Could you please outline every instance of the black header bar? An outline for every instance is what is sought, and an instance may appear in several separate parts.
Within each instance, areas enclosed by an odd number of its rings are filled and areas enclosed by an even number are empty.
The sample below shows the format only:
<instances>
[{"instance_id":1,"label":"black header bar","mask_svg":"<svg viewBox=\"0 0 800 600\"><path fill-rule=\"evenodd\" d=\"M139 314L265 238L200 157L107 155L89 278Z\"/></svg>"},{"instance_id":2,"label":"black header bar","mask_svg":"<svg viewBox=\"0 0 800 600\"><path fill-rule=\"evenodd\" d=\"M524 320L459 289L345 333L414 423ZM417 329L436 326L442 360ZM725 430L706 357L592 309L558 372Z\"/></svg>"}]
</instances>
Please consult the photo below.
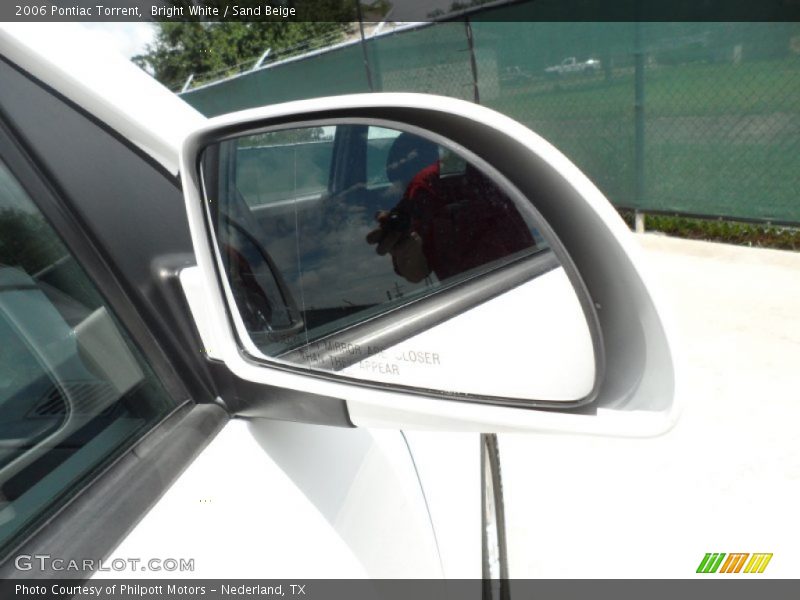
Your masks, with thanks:
<instances>
[{"instance_id":1,"label":"black header bar","mask_svg":"<svg viewBox=\"0 0 800 600\"><path fill-rule=\"evenodd\" d=\"M417 22L458 19L468 16L477 20L496 21L549 21L580 22L643 21L726 21L775 22L800 21L800 0L490 0L360 0L360 6L356 5L357 0L11 0L0 4L0 21L50 22L65 21L104 22L202 21L265 22L297 21L316 22L352 22L360 20L367 22Z\"/></svg>"}]
</instances>

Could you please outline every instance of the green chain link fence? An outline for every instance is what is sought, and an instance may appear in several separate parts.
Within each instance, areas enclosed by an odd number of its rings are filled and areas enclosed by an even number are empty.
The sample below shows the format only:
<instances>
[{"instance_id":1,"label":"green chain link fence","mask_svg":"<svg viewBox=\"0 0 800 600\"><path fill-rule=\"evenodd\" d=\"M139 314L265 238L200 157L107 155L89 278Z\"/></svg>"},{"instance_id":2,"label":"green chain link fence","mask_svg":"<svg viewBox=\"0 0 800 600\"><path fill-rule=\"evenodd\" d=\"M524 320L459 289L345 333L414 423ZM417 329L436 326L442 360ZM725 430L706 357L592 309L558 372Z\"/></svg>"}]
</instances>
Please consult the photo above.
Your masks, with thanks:
<instances>
[{"instance_id":1,"label":"green chain link fence","mask_svg":"<svg viewBox=\"0 0 800 600\"><path fill-rule=\"evenodd\" d=\"M584 171L616 206L640 210L794 224L800 223L800 23L595 23L515 22L515 6L470 14L469 18L428 24L355 42L306 57L300 57L183 93L183 98L207 115L296 99L370 91L408 91L433 93L475 101L496 109L524 123L559 148Z\"/></svg>"}]
</instances>

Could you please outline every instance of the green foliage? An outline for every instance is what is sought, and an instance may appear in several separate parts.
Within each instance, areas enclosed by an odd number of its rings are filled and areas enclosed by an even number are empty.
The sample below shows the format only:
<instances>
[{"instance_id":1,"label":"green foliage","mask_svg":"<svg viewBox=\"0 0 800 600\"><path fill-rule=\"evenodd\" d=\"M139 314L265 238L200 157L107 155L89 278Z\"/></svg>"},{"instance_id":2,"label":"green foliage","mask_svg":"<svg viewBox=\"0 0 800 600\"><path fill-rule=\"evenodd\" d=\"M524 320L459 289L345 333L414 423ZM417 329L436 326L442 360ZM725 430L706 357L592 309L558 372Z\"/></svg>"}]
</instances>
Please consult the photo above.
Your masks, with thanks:
<instances>
[{"instance_id":1,"label":"green foliage","mask_svg":"<svg viewBox=\"0 0 800 600\"><path fill-rule=\"evenodd\" d=\"M800 247L800 229L787 227L748 223L718 219L719 220L691 218L678 216L646 214L645 221L646 231L657 231L681 238L721 242L739 245L799 251ZM620 208L620 214L629 226L633 227L634 211Z\"/></svg>"},{"instance_id":2,"label":"green foliage","mask_svg":"<svg viewBox=\"0 0 800 600\"><path fill-rule=\"evenodd\" d=\"M255 134L242 137L237 140L237 148L247 148L269 146L276 146L290 144L297 144L306 142L323 141L332 141L332 133L326 134L326 130L321 127L308 127L306 128L288 129L259 134Z\"/></svg>"},{"instance_id":3,"label":"green foliage","mask_svg":"<svg viewBox=\"0 0 800 600\"><path fill-rule=\"evenodd\" d=\"M157 80L172 88L179 86L192 74L195 82L211 76L222 77L238 72L246 62L249 67L266 49L271 49L271 58L279 57L288 49L300 49L306 51L338 41L349 26L349 4L333 0L320 0L314 4L314 21L306 21L283 19L264 19L257 22L240 22L236 21L214 22L186 16L184 21L158 22L155 42L149 45L145 54L134 57L134 63L151 71ZM184 6L184 15L188 15L188 2L173 0L174 6ZM213 0L203 0L203 6L217 5Z\"/></svg>"}]
</instances>

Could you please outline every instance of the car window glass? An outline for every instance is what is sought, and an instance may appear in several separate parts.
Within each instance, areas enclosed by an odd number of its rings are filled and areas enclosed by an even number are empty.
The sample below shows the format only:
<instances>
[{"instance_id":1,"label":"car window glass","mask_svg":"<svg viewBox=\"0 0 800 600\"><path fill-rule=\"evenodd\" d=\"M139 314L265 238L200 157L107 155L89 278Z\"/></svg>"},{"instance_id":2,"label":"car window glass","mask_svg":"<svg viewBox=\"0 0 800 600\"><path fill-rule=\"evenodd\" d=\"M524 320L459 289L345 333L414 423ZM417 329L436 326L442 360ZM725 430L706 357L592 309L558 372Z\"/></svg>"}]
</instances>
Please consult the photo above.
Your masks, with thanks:
<instances>
[{"instance_id":1,"label":"car window glass","mask_svg":"<svg viewBox=\"0 0 800 600\"><path fill-rule=\"evenodd\" d=\"M241 174L238 190L250 207L257 207L320 194L327 189L333 149L333 127L320 127L276 133L264 136L251 136L239 143L235 159L237 171Z\"/></svg>"},{"instance_id":2,"label":"car window glass","mask_svg":"<svg viewBox=\"0 0 800 600\"><path fill-rule=\"evenodd\" d=\"M175 406L118 323L96 288L9 171L0 162L0 364L0 544L8 545L39 523L82 487L84 482L172 410Z\"/></svg>"},{"instance_id":3,"label":"car window glass","mask_svg":"<svg viewBox=\"0 0 800 600\"><path fill-rule=\"evenodd\" d=\"M321 128L315 127L247 136L223 145L221 163L230 165L220 182L216 219L223 261L233 280L232 290L251 336L266 355L277 356L341 329L512 261L549 248L532 221L490 177L455 152L414 133L367 125L343 125ZM305 177L292 176L295 186L288 185L287 173L301 173L309 163L308 157L283 141L290 135L308 145L330 142L324 154L331 164L323 165L321 152L316 155L315 173L330 173L326 191L309 195ZM254 189L263 189L272 196L269 204L253 204ZM410 247L404 255L388 247L395 237ZM275 313L283 320L271 327L263 326ZM258 147L258 160L251 154L242 167L241 158ZM247 232L247 243L242 248L242 231Z\"/></svg>"},{"instance_id":4,"label":"car window glass","mask_svg":"<svg viewBox=\"0 0 800 600\"><path fill-rule=\"evenodd\" d=\"M368 143L367 152L367 186L372 187L386 186L390 184L386 174L386 161L389 150L394 142L401 132L397 130L374 126L370 126L368 129L367 139Z\"/></svg>"}]
</instances>

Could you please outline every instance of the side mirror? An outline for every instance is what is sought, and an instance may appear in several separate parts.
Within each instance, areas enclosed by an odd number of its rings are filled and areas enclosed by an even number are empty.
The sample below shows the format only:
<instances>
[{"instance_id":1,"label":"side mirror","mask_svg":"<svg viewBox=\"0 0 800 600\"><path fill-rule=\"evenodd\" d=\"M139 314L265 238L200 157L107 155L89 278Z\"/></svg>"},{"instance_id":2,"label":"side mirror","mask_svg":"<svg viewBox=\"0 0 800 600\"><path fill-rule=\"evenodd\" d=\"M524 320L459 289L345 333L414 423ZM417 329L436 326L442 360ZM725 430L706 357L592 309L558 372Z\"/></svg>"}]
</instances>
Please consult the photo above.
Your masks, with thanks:
<instances>
[{"instance_id":1,"label":"side mirror","mask_svg":"<svg viewBox=\"0 0 800 600\"><path fill-rule=\"evenodd\" d=\"M370 94L297 102L219 117L187 139L182 153L182 178L199 267L181 278L210 356L222 360L238 378L345 401L354 424L489 430L534 429L642 435L665 430L674 420L675 370L667 335L625 227L603 196L566 158L524 126L488 109L461 101L417 94Z\"/></svg>"}]
</instances>

